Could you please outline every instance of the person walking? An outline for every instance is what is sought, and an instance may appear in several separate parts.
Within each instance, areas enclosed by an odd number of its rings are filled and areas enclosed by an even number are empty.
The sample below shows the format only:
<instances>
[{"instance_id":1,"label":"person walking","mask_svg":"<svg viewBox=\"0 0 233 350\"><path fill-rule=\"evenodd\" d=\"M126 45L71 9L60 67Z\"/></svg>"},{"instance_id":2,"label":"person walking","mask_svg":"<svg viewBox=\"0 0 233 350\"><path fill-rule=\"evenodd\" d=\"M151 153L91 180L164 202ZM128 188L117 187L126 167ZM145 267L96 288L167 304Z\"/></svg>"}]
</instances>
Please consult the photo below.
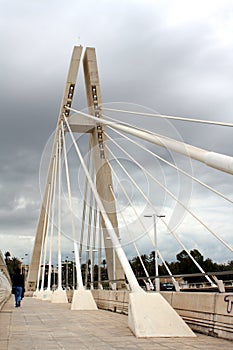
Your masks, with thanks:
<instances>
[{"instance_id":1,"label":"person walking","mask_svg":"<svg viewBox=\"0 0 233 350\"><path fill-rule=\"evenodd\" d=\"M12 287L14 291L15 299L15 307L20 307L20 304L22 299L24 295L24 276L21 272L21 269L19 268L17 268L14 275L13 274L12 283Z\"/></svg>"}]
</instances>

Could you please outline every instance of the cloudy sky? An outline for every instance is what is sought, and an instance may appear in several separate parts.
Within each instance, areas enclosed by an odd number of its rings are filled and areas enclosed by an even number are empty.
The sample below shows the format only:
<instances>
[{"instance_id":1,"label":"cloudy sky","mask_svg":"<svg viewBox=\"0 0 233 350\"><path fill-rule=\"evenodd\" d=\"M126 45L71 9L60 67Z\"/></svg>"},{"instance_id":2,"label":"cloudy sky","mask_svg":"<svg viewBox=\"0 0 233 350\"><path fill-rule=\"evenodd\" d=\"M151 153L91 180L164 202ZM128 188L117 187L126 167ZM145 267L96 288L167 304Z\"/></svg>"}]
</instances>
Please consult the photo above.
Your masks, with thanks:
<instances>
[{"instance_id":1,"label":"cloudy sky","mask_svg":"<svg viewBox=\"0 0 233 350\"><path fill-rule=\"evenodd\" d=\"M44 0L36 1L0 0L1 53L0 58L1 83L0 175L0 249L20 258L31 253L41 202L39 183L39 171L42 154L48 139L55 128L71 53L74 45L96 47L103 102L135 109L135 105L164 114L195 118L233 122L233 1L213 0L198 1L158 0L95 1L87 0ZM233 247L232 228L232 205L211 195L198 185L193 184L190 207L206 221L229 244ZM233 156L232 128L216 127L174 122L165 130L172 136L172 131L187 142L199 147ZM197 248L206 256L216 261L233 260L232 254L187 215L180 226L180 236L190 249ZM193 174L233 199L232 177L192 162ZM175 254L182 249L175 247L170 235L164 231L160 245L166 259L175 260ZM134 117L128 121L157 132L155 120L144 120ZM86 106L83 88L82 76L80 73L80 86L75 106L80 109ZM165 166L166 182L170 189L174 181L172 174ZM167 216L172 217L173 204L168 201L165 206Z\"/></svg>"}]
</instances>

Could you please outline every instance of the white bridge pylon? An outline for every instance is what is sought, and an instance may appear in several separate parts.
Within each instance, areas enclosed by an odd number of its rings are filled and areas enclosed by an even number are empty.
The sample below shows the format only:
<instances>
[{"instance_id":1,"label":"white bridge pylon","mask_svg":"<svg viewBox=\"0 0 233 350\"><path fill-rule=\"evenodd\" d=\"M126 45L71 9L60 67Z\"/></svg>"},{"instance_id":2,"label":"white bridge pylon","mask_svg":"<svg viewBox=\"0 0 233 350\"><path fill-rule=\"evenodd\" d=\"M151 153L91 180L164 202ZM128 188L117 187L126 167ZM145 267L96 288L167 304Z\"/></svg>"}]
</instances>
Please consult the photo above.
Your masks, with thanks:
<instances>
[{"instance_id":1,"label":"white bridge pylon","mask_svg":"<svg viewBox=\"0 0 233 350\"><path fill-rule=\"evenodd\" d=\"M101 232L108 269L108 277L112 284L112 289L125 287L125 275L130 289L128 325L137 337L193 337L193 333L182 319L158 292L145 292L139 285L130 265L121 243L113 184L111 167L108 159L109 151L106 144L107 137L105 128L105 124L113 128L192 157L208 165L229 173L233 172L232 158L223 155L215 154L188 145L182 144L177 141L135 129L125 125L110 122L103 119L101 94L95 50L94 48L86 48L83 58L83 65L88 107L88 113L83 113L72 109L72 105L77 78L83 50L81 46L76 46L73 51L55 133L43 200L38 223L32 257L27 280L27 291L34 291L37 297L54 302L68 302L66 292L62 287L62 259L61 245L62 227L61 202L62 180L62 159L64 164L70 214L73 248L75 258L77 287L74 291L71 307L72 310L90 310L97 309L92 293L84 287L81 266L81 260L83 249L83 241L77 239L73 201L70 180L70 172L67 157L66 134L71 139L86 179L84 192L85 196L83 207L83 211L79 216L84 218L87 212L86 201L88 186L91 200L95 204L94 219L89 217L89 227L92 220ZM57 242L58 286L54 292L51 291L52 255L55 220L56 218ZM91 159L85 160L74 136L75 133L89 134L89 154L93 155ZM45 267L47 258L49 267L47 289L44 290ZM88 231L87 244L87 251L90 251L90 240ZM230 246L222 240L222 242L228 249L233 250ZM84 233L82 226L81 237ZM69 115L72 110L75 114ZM201 267L195 262L201 271ZM101 288L101 280L98 284ZM94 249L96 243L94 238ZM57 208L55 213L55 203Z\"/></svg>"}]
</instances>

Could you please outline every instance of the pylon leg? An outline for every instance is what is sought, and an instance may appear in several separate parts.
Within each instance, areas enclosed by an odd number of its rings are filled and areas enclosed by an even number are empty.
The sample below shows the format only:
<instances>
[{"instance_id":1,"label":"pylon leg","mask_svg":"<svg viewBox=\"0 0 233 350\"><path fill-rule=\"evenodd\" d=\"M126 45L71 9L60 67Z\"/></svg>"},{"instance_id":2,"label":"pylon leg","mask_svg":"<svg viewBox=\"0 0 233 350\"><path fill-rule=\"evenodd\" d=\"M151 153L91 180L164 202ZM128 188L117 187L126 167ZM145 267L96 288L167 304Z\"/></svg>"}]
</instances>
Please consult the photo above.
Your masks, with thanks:
<instances>
[{"instance_id":1,"label":"pylon leg","mask_svg":"<svg viewBox=\"0 0 233 350\"><path fill-rule=\"evenodd\" d=\"M65 290L61 290L58 289L57 291L56 289L52 295L51 300L52 303L68 303L67 295Z\"/></svg>"},{"instance_id":2,"label":"pylon leg","mask_svg":"<svg viewBox=\"0 0 233 350\"><path fill-rule=\"evenodd\" d=\"M46 204L48 196L49 190L49 184L51 183L53 163L53 159L56 151L56 146L59 128L58 127L63 116L63 113L68 113L65 109L65 105L71 106L73 98L76 81L80 62L82 51L82 46L76 46L73 50L65 88L64 94L62 99L61 106L59 114L57 126L54 139L48 172L44 195L42 204L38 223L37 228L32 257L29 269L26 284L26 291L35 291L37 282L38 273L41 262L41 256L42 252L43 242L45 238L43 235L43 227L48 227L48 214L46 211Z\"/></svg>"},{"instance_id":3,"label":"pylon leg","mask_svg":"<svg viewBox=\"0 0 233 350\"><path fill-rule=\"evenodd\" d=\"M38 290L33 293L33 297L38 299L42 299L43 290L42 292L42 290Z\"/></svg>"},{"instance_id":4,"label":"pylon leg","mask_svg":"<svg viewBox=\"0 0 233 350\"><path fill-rule=\"evenodd\" d=\"M74 290L73 298L72 299L71 310L96 310L98 309L95 301L90 290L86 290L82 289L84 290Z\"/></svg>"},{"instance_id":5,"label":"pylon leg","mask_svg":"<svg viewBox=\"0 0 233 350\"><path fill-rule=\"evenodd\" d=\"M128 325L136 337L195 337L195 335L192 331L186 324L183 320L163 297L161 294L156 292L152 293L147 293L143 291L141 292L133 292L129 294L129 302L128 321Z\"/></svg>"},{"instance_id":6,"label":"pylon leg","mask_svg":"<svg viewBox=\"0 0 233 350\"><path fill-rule=\"evenodd\" d=\"M43 301L51 301L53 292L52 291L52 290L47 289L45 290L44 291L42 298Z\"/></svg>"},{"instance_id":7,"label":"pylon leg","mask_svg":"<svg viewBox=\"0 0 233 350\"><path fill-rule=\"evenodd\" d=\"M96 125L92 130L92 149L94 156L94 165L96 173L96 185L97 191L103 203L106 213L116 232L118 237L121 237L118 229L118 221L116 211L116 206L114 197L111 191L113 187L111 169L108 162L108 153L105 145L106 137L104 131L104 127L101 123L102 115L101 108L102 102L99 77L95 49L93 48L86 48L85 54L83 60L83 64L88 106L88 113L100 119L100 125ZM120 263L118 256L114 254L114 251L112 246L108 240L108 234L106 231L105 222L101 216L101 224L103 231L106 258L108 269L108 276L109 280L120 280L124 281L125 277L123 268ZM122 289L122 283L118 282L117 287Z\"/></svg>"}]
</instances>

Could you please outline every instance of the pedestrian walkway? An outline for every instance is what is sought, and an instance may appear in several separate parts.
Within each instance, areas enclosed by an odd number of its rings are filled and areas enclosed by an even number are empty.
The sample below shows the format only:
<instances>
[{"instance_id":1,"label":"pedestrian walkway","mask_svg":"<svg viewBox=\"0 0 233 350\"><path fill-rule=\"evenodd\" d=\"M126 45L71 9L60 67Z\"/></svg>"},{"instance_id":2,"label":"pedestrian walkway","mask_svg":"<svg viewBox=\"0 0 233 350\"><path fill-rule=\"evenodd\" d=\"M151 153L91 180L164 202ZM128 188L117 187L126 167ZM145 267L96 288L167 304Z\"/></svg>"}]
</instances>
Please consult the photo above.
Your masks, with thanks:
<instances>
[{"instance_id":1,"label":"pedestrian walkway","mask_svg":"<svg viewBox=\"0 0 233 350\"><path fill-rule=\"evenodd\" d=\"M198 334L196 338L136 338L127 326L127 316L107 311L100 310L94 311L70 311L70 304L55 304L45 301L37 300L33 298L24 298L21 308L13 308L13 301L5 306L0 314L0 350L35 350L33 349L46 350L58 349L67 350L82 350L86 349L107 350L112 349L123 350L166 350L170 349L178 350L195 350L199 349L206 350L233 350L233 342Z\"/></svg>"}]
</instances>

